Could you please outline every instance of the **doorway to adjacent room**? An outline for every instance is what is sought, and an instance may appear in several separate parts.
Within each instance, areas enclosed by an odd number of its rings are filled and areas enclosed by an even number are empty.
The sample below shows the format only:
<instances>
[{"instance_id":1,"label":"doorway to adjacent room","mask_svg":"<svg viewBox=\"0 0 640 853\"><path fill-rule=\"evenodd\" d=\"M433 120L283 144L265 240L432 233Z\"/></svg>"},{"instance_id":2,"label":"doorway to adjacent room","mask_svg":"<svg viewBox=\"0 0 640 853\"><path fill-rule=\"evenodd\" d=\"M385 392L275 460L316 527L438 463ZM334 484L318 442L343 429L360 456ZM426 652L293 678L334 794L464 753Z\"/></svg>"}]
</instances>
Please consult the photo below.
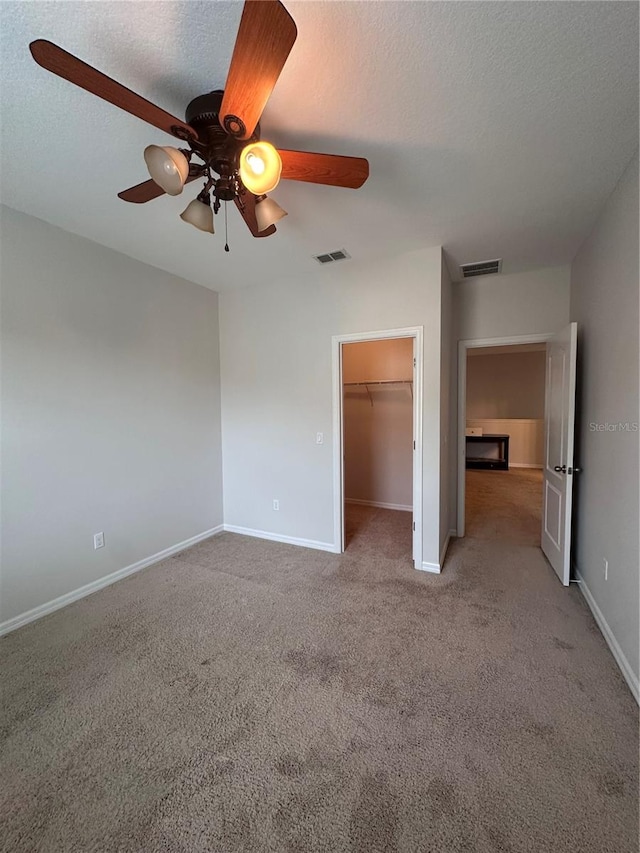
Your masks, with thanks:
<instances>
[{"instance_id":1,"label":"doorway to adjacent room","mask_svg":"<svg viewBox=\"0 0 640 853\"><path fill-rule=\"evenodd\" d=\"M518 345L469 348L466 355L465 485L466 535L481 539L499 539L517 544L538 546L540 542L542 504L542 475L544 452L545 371L546 351L545 342Z\"/></svg>"},{"instance_id":2,"label":"doorway to adjacent room","mask_svg":"<svg viewBox=\"0 0 640 853\"><path fill-rule=\"evenodd\" d=\"M575 477L581 470L574 460L574 451L577 343L577 324L571 323L556 334L486 340L464 340L458 343L458 536L465 536L468 509L476 537L479 530L490 535L481 538L516 538L517 544L539 545L562 583L569 585L571 572L572 509ZM501 355L506 348L517 346L520 353L537 351L537 344L544 344L544 405L541 418L505 418L496 416L515 411L510 406L532 405L540 391L539 379L521 374L514 382L511 366L485 370L481 381L475 383L475 391L468 398L468 375L481 373L468 358L470 349L485 349L483 355ZM535 471L541 463L542 476L538 478L542 491L540 504L533 496L539 492L536 474L520 475L520 489L499 489L497 479L475 483L472 471L510 474L516 466ZM512 430L498 429L510 421L532 422L522 435ZM469 413L467 405L485 404L489 396L496 411L489 408ZM503 516L493 531L486 519L497 512ZM472 418L487 412L495 417ZM539 537L533 534L539 520ZM483 420L489 424L490 431L486 432ZM471 503L469 507L466 500L468 490ZM512 400L507 402L507 387ZM520 461L514 462L513 451ZM518 478L510 476L510 483Z\"/></svg>"}]
</instances>

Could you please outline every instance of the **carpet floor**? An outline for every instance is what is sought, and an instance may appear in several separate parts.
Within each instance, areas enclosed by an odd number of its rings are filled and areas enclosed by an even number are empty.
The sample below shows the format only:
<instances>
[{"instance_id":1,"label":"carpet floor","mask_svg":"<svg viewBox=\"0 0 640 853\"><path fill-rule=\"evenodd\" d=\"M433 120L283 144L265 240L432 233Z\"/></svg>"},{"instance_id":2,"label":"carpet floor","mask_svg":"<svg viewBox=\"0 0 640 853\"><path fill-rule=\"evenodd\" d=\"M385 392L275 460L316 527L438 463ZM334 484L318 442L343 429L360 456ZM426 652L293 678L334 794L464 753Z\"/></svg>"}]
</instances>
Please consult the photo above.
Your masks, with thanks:
<instances>
[{"instance_id":1,"label":"carpet floor","mask_svg":"<svg viewBox=\"0 0 640 853\"><path fill-rule=\"evenodd\" d=\"M349 509L349 547L341 556L228 534L215 537L1 639L3 703L0 790L1 847L2 851L222 853L494 853L630 853L638 850L638 710L577 588L563 589L537 548L471 537L452 544L443 575L419 573L410 566L409 514L354 506Z\"/></svg>"},{"instance_id":2,"label":"carpet floor","mask_svg":"<svg viewBox=\"0 0 640 853\"><path fill-rule=\"evenodd\" d=\"M473 538L496 540L524 545L539 546L541 538L542 496L542 471L535 469L512 469L508 471L490 470L466 470L466 535Z\"/></svg>"}]
</instances>

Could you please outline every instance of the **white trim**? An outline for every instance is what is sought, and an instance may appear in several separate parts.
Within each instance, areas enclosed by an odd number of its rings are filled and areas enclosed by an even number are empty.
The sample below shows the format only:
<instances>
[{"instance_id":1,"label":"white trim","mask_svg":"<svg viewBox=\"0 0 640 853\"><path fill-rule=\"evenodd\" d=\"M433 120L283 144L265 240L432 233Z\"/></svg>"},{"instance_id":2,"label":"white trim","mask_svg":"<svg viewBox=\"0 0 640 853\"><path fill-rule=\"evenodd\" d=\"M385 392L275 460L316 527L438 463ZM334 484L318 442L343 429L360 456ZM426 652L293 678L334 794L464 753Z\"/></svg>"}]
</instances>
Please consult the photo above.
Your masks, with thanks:
<instances>
[{"instance_id":1,"label":"white trim","mask_svg":"<svg viewBox=\"0 0 640 853\"><path fill-rule=\"evenodd\" d=\"M342 361L341 342L334 336L332 340L332 409L333 421L332 425L333 443L333 482L334 542L337 553L342 553L345 547L344 524L344 514L342 500L344 489L344 478L342 452L343 418L342 391Z\"/></svg>"},{"instance_id":2,"label":"white trim","mask_svg":"<svg viewBox=\"0 0 640 853\"><path fill-rule=\"evenodd\" d=\"M545 343L554 337L553 333L492 338L459 340L458 345L458 437L457 448L458 452L457 461L457 526L458 536L463 537L465 533L465 498L466 448L465 436L466 422L466 385L467 349L491 346L508 346L532 343Z\"/></svg>"},{"instance_id":3,"label":"white trim","mask_svg":"<svg viewBox=\"0 0 640 853\"><path fill-rule=\"evenodd\" d=\"M103 577L10 619L0 624L0 636L8 633L58 610L78 600L88 596L126 577L163 560L181 551L215 535L223 531L223 524L203 532Z\"/></svg>"},{"instance_id":4,"label":"white trim","mask_svg":"<svg viewBox=\"0 0 640 853\"><path fill-rule=\"evenodd\" d=\"M342 344L366 341L391 339L408 337L414 339L414 357L416 362L414 379L413 408L415 447L413 465L413 510L415 529L413 536L413 555L414 565L417 569L422 566L422 557L423 453L423 326L410 327L337 335L332 336L333 434L333 490L334 512L334 553L344 552L344 478L342 454L343 431L342 378Z\"/></svg>"},{"instance_id":5,"label":"white trim","mask_svg":"<svg viewBox=\"0 0 640 853\"><path fill-rule=\"evenodd\" d=\"M491 417L483 418L478 418L470 417L467 423L472 426L484 421L484 422L489 421L493 423L497 422L506 424L513 423L523 423L527 424L534 423L540 423L544 421L544 418L495 418Z\"/></svg>"},{"instance_id":6,"label":"white trim","mask_svg":"<svg viewBox=\"0 0 640 853\"><path fill-rule=\"evenodd\" d=\"M416 567L420 570L432 573L440 574L444 565L451 538L457 537L457 533L455 529L450 529L447 534L440 556L440 561L437 565L436 563L423 562L420 567Z\"/></svg>"},{"instance_id":7,"label":"white trim","mask_svg":"<svg viewBox=\"0 0 640 853\"><path fill-rule=\"evenodd\" d=\"M413 552L414 566L421 565L423 553L423 411L423 361L424 357L423 342L423 325L414 329L414 357L415 361L414 376L413 410L414 416L414 436L415 444L413 474L413 510L415 527Z\"/></svg>"},{"instance_id":8,"label":"white trim","mask_svg":"<svg viewBox=\"0 0 640 853\"><path fill-rule=\"evenodd\" d=\"M509 464L509 468L534 469L543 470L544 466L542 464L532 463L514 463L510 461Z\"/></svg>"},{"instance_id":9,"label":"white trim","mask_svg":"<svg viewBox=\"0 0 640 853\"><path fill-rule=\"evenodd\" d=\"M337 549L334 543L330 543L293 537L282 534L278 534L266 531L258 530L232 525L224 524L224 531L255 538L278 542L332 553L340 553Z\"/></svg>"},{"instance_id":10,"label":"white trim","mask_svg":"<svg viewBox=\"0 0 640 853\"><path fill-rule=\"evenodd\" d=\"M404 337L415 337L417 333L423 331L424 326L417 326L415 327L404 327L396 329L392 329L368 331L357 333L352 333L332 336L334 341L345 342L358 342L389 339Z\"/></svg>"},{"instance_id":11,"label":"white trim","mask_svg":"<svg viewBox=\"0 0 640 853\"><path fill-rule=\"evenodd\" d=\"M633 671L626 657L588 587L579 572L575 570L576 577L580 581L579 587L604 637L615 660L637 703L640 704L640 681Z\"/></svg>"},{"instance_id":12,"label":"white trim","mask_svg":"<svg viewBox=\"0 0 640 853\"><path fill-rule=\"evenodd\" d=\"M465 348L475 348L493 346L508 346L532 343L545 343L554 337L556 333L541 333L537 334L510 336L496 338L474 339L463 339L458 342L464 344Z\"/></svg>"},{"instance_id":13,"label":"white trim","mask_svg":"<svg viewBox=\"0 0 640 853\"><path fill-rule=\"evenodd\" d=\"M345 503L358 505L369 506L393 510L411 512L414 508L410 505L404 505L384 502L372 501L349 498L345 498Z\"/></svg>"}]
</instances>

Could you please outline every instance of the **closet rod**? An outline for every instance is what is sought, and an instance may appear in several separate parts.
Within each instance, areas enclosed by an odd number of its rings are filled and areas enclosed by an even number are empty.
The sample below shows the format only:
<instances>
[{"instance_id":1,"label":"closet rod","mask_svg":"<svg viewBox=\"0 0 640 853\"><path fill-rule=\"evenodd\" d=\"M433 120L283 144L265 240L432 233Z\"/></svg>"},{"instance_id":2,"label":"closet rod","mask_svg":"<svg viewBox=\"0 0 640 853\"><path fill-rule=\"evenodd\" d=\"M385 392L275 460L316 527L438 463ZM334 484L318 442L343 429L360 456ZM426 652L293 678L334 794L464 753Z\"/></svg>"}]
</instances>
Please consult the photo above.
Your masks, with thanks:
<instances>
[{"instance_id":1,"label":"closet rod","mask_svg":"<svg viewBox=\"0 0 640 853\"><path fill-rule=\"evenodd\" d=\"M370 381L348 382L343 383L344 387L350 386L351 387L358 386L366 388L369 398L371 406L373 407L373 399L369 387L370 386L386 385L395 384L410 385L409 390L413 401L413 380L372 380Z\"/></svg>"}]
</instances>

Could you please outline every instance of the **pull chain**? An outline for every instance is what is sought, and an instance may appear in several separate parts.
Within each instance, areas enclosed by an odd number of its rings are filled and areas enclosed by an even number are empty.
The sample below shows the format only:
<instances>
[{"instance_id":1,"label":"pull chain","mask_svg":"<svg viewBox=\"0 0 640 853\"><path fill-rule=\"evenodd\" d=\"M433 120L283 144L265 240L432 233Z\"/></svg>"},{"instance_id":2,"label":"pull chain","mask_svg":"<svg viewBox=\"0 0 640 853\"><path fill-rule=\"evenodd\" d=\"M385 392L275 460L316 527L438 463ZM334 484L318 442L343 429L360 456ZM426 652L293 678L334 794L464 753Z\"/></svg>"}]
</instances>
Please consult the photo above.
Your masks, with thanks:
<instances>
[{"instance_id":1,"label":"pull chain","mask_svg":"<svg viewBox=\"0 0 640 853\"><path fill-rule=\"evenodd\" d=\"M225 244L224 248L225 252L231 252L228 244L228 231L227 208L227 201L225 201Z\"/></svg>"}]
</instances>

